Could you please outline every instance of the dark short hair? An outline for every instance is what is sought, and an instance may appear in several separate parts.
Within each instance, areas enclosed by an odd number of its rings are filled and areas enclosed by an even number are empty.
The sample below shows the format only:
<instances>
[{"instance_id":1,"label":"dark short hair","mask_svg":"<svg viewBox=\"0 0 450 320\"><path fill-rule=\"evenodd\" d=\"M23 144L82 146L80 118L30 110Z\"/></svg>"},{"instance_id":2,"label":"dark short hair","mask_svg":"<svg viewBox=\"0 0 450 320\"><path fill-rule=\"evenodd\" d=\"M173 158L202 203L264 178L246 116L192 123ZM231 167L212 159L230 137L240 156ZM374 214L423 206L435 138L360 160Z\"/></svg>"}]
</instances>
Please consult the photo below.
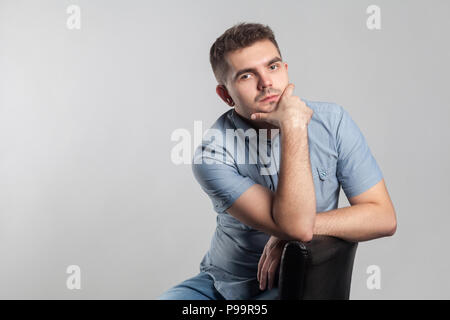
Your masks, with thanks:
<instances>
[{"instance_id":1,"label":"dark short hair","mask_svg":"<svg viewBox=\"0 0 450 320\"><path fill-rule=\"evenodd\" d=\"M269 26L256 23L249 23L241 22L226 30L220 37L218 37L210 49L210 61L213 72L218 83L225 86L230 67L225 59L226 53L250 46L258 41L268 39L276 46L281 59L281 54L273 32Z\"/></svg>"}]
</instances>

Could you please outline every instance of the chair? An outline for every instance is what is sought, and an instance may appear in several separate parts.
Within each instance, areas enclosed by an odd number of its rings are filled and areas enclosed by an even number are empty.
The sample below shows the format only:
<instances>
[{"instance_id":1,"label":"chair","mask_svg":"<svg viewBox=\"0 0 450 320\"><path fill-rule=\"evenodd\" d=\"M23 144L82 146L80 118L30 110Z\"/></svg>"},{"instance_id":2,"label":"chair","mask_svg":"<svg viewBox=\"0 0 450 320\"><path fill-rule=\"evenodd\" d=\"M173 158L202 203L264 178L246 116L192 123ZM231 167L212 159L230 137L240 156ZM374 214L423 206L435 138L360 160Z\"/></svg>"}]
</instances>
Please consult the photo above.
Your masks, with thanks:
<instances>
[{"instance_id":1,"label":"chair","mask_svg":"<svg viewBox=\"0 0 450 320\"><path fill-rule=\"evenodd\" d=\"M290 241L285 244L282 255L281 260L278 278L279 296L280 300L335 299L349 300L351 279L355 255L358 243L356 242L349 242L335 237L314 235L311 241L306 243L298 241Z\"/></svg>"}]
</instances>

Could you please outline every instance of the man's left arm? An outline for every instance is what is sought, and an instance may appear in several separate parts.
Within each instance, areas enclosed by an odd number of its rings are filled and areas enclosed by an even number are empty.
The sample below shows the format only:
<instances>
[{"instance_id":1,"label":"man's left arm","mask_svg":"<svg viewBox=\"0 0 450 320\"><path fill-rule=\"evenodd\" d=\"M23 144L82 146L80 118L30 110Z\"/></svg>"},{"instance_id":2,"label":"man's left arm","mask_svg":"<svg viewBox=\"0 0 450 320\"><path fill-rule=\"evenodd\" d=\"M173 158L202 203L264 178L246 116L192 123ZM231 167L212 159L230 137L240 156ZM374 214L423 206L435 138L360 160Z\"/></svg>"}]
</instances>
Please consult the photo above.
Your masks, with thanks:
<instances>
[{"instance_id":1,"label":"man's left arm","mask_svg":"<svg viewBox=\"0 0 450 320\"><path fill-rule=\"evenodd\" d=\"M334 236L348 241L355 242L365 241L382 237L391 236L395 233L397 225L395 211L385 185L384 179L383 179L363 193L349 198L351 206L318 213L315 220L315 225L313 234ZM270 289L273 287L276 270L279 264L284 246L287 241L271 236L265 247L258 265L258 269L257 278L260 283L260 289L265 291L266 285Z\"/></svg>"},{"instance_id":2,"label":"man's left arm","mask_svg":"<svg viewBox=\"0 0 450 320\"><path fill-rule=\"evenodd\" d=\"M392 236L395 232L397 227L396 216L395 210L387 190L384 180L383 179L363 193L348 199L351 206L318 213L315 221L314 234L334 236L348 241L357 242L370 240L382 237Z\"/></svg>"}]
</instances>

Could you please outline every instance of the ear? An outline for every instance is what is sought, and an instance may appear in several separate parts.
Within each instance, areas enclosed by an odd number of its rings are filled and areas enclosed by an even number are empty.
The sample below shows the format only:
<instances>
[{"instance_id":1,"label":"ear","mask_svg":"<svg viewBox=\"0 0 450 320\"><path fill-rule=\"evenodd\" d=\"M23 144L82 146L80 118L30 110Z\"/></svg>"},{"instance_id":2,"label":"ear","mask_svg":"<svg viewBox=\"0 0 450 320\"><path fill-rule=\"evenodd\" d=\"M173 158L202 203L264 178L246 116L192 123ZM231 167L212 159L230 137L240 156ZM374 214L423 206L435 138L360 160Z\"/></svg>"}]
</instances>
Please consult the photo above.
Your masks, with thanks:
<instances>
[{"instance_id":1,"label":"ear","mask_svg":"<svg viewBox=\"0 0 450 320\"><path fill-rule=\"evenodd\" d=\"M235 105L234 101L233 100L229 94L225 86L223 85L217 85L216 88L216 92L224 102L228 104L231 107Z\"/></svg>"}]
</instances>

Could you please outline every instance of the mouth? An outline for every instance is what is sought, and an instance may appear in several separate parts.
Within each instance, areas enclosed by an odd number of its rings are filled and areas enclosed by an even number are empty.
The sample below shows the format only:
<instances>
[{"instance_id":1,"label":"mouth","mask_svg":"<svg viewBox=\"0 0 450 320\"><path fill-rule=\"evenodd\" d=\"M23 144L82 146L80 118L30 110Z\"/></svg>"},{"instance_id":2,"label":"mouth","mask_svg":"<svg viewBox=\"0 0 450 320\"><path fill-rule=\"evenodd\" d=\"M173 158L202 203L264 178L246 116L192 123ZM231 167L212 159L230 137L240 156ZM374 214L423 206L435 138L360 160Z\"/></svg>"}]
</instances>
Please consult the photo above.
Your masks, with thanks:
<instances>
[{"instance_id":1,"label":"mouth","mask_svg":"<svg viewBox=\"0 0 450 320\"><path fill-rule=\"evenodd\" d=\"M268 102L277 100L279 96L277 95L273 95L269 96L259 101L262 102Z\"/></svg>"}]
</instances>

